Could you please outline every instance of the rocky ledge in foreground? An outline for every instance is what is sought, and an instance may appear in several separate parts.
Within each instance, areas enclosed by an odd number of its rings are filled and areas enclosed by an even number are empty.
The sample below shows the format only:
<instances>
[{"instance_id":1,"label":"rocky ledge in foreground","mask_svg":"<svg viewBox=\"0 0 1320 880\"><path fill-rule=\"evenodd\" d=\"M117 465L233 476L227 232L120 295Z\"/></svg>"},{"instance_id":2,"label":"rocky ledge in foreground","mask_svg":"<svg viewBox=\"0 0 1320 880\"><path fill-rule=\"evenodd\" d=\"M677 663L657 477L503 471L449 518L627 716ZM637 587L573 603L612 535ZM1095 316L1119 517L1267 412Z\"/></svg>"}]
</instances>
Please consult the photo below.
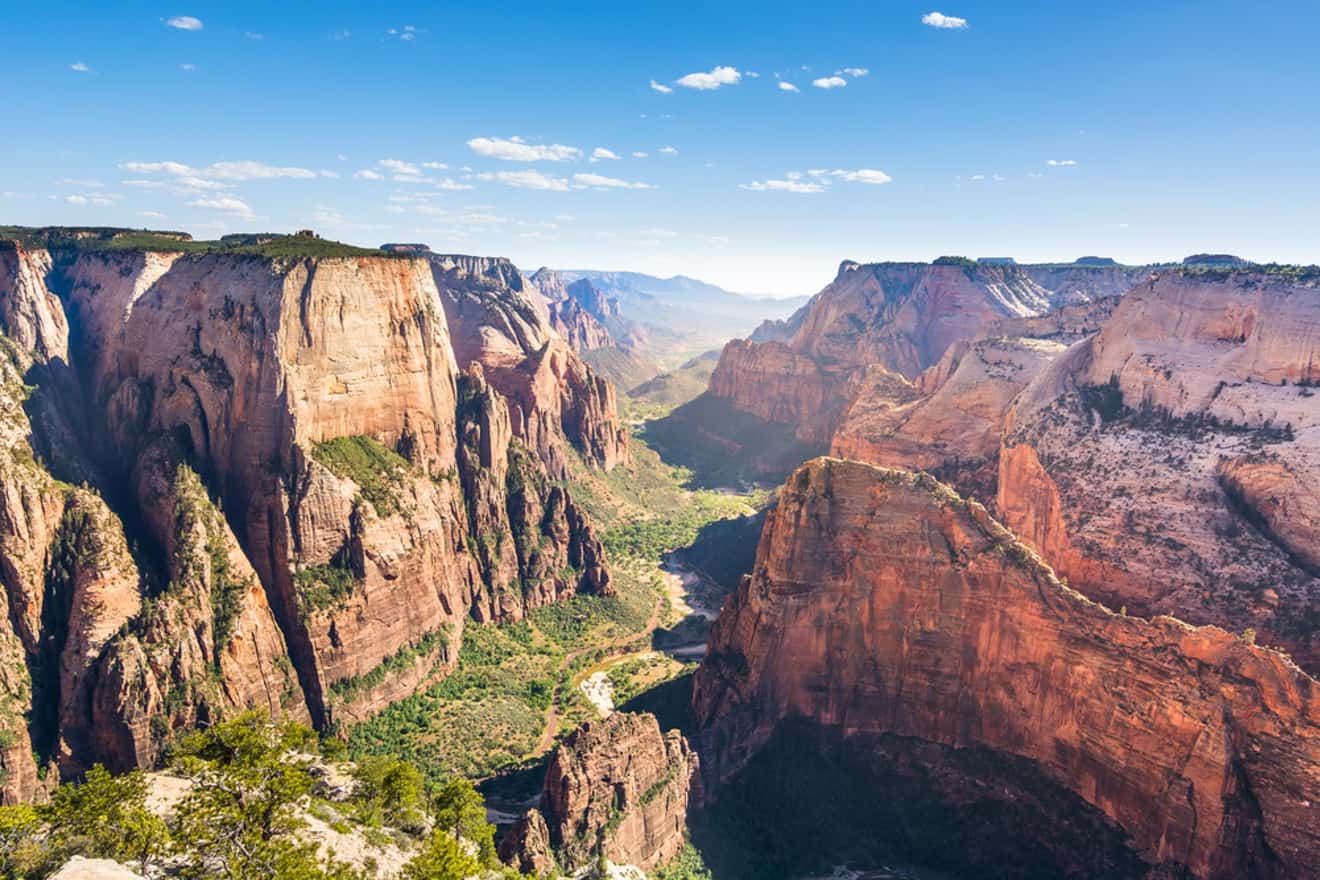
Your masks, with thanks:
<instances>
[{"instance_id":1,"label":"rocky ledge in foreground","mask_svg":"<svg viewBox=\"0 0 1320 880\"><path fill-rule=\"evenodd\" d=\"M1050 569L975 503L965 501L934 478L824 457L805 464L790 478L766 523L753 572L722 611L694 687L706 782L726 780L785 723L805 721L852 739L894 733L957 748L977 746L1029 760L1051 779L1113 819L1148 863L1187 870L1196 877L1314 878L1320 861L1320 705L1315 682L1285 656L1213 627L1193 628L1171 618L1140 619L1116 614L1063 586Z\"/></svg>"}]
</instances>

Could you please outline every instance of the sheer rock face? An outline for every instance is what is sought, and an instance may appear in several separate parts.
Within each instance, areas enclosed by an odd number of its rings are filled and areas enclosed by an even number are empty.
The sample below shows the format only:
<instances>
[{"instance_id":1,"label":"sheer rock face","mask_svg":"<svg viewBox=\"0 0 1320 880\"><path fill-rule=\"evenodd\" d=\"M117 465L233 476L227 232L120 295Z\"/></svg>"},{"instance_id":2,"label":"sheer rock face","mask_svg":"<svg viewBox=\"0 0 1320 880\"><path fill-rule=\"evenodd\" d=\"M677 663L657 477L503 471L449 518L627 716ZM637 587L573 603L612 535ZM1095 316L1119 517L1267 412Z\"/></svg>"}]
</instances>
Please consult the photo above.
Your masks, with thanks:
<instances>
[{"instance_id":1,"label":"sheer rock face","mask_svg":"<svg viewBox=\"0 0 1320 880\"><path fill-rule=\"evenodd\" d=\"M995 498L996 466L1004 418L1015 397L1045 366L1066 348L1062 343L1043 339L998 336L954 343L939 362L922 373L913 388L891 373L861 384L832 440L831 455L892 467L928 470L956 484L961 491L988 500ZM882 367L872 367L869 376L884 372Z\"/></svg>"},{"instance_id":2,"label":"sheer rock face","mask_svg":"<svg viewBox=\"0 0 1320 880\"><path fill-rule=\"evenodd\" d=\"M574 447L589 463L608 469L627 459L627 436L618 418L614 387L592 370L552 327L546 303L507 261L437 256L430 259L454 341L454 348L460 364L481 363L487 381L507 399L513 433L534 451L555 478L563 478L569 472L568 447Z\"/></svg>"},{"instance_id":3,"label":"sheer rock face","mask_svg":"<svg viewBox=\"0 0 1320 880\"><path fill-rule=\"evenodd\" d=\"M662 734L653 715L615 712L604 720L587 722L567 737L550 760L539 806L512 833L505 846L506 860L537 869L544 867L546 840L562 866L571 869L587 865L601 848L610 861L649 870L672 859L683 845L687 809L697 768L697 759L678 730Z\"/></svg>"},{"instance_id":4,"label":"sheer rock face","mask_svg":"<svg viewBox=\"0 0 1320 880\"><path fill-rule=\"evenodd\" d=\"M1111 605L1144 614L1169 613L1196 624L1213 623L1235 631L1254 629L1262 642L1287 648L1304 668L1315 671L1320 644L1315 623L1320 592L1314 549L1320 514L1313 500L1320 470L1320 409L1310 387L1320 368L1320 298L1314 288L1261 273L1241 272L1220 277L1168 272L1128 293L1101 331L1054 361L1021 393L1008 414L999 462L997 510L1007 524L1038 550L1078 589Z\"/></svg>"},{"instance_id":5,"label":"sheer rock face","mask_svg":"<svg viewBox=\"0 0 1320 880\"><path fill-rule=\"evenodd\" d=\"M806 463L789 481L765 525L754 570L722 610L694 686L706 781L728 777L765 741L782 719L805 719L848 735L895 733L957 747L976 744L1033 760L1045 774L1116 820L1150 863L1182 864L1198 877L1313 877L1320 860L1320 695L1315 682L1283 656L1213 627L1195 629L1169 618L1141 619L1116 615L1062 585L1049 569L975 503L965 502L932 478L827 458Z\"/></svg>"},{"instance_id":6,"label":"sheer rock face","mask_svg":"<svg viewBox=\"0 0 1320 880\"><path fill-rule=\"evenodd\" d=\"M617 342L604 322L620 317L618 301L606 296L585 278L566 284L557 272L543 267L532 274L528 280L546 301L550 322L555 331L578 353L615 346Z\"/></svg>"},{"instance_id":7,"label":"sheer rock face","mask_svg":"<svg viewBox=\"0 0 1320 880\"><path fill-rule=\"evenodd\" d=\"M1082 303L1124 292L1142 273L1125 267L1106 268L898 263L861 265L848 261L841 265L837 278L782 327L763 329L761 342L736 341L727 345L710 382L710 394L730 400L736 408L770 421L791 426L803 442L828 443L865 370L874 364L912 380L939 360L953 343L978 336L994 321L1007 317L1028 318L1065 304Z\"/></svg>"},{"instance_id":8,"label":"sheer rock face","mask_svg":"<svg viewBox=\"0 0 1320 880\"><path fill-rule=\"evenodd\" d=\"M151 763L176 729L252 705L319 723L361 717L445 673L456 658L464 620L515 620L532 608L582 590L610 591L604 553L583 513L512 430L513 406L475 370L461 374L430 260L377 257L273 259L252 256L135 252L28 251L0 249L1 436L15 453L0 460L0 605L0 701L14 710L0 721L0 794L11 800L38 796L33 751L74 772L96 760L118 768ZM552 425L618 424L607 385L587 404L564 392ZM500 285L522 283L504 262L473 260L469 268ZM563 343L551 338L526 368L531 375L554 368ZM106 501L53 480L51 471L104 488ZM56 707L56 718L15 725L35 702ZM76 558L51 585L52 565L71 552Z\"/></svg>"}]
</instances>

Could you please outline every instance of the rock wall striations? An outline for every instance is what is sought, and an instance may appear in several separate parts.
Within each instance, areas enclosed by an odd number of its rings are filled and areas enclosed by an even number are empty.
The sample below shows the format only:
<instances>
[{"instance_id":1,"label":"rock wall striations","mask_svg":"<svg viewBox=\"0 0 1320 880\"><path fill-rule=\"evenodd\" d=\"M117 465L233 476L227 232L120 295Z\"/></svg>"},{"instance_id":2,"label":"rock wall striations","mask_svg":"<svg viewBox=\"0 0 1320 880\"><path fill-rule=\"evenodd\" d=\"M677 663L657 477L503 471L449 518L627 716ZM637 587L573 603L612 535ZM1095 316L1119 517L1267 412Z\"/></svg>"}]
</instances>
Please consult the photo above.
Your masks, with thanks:
<instances>
[{"instance_id":1,"label":"rock wall striations","mask_svg":"<svg viewBox=\"0 0 1320 880\"><path fill-rule=\"evenodd\" d=\"M615 864L633 865L647 871L671 860L684 845L687 813L699 762L678 730L662 734L654 715L616 712L604 720L587 722L567 737L550 759L538 807L530 811L501 842L501 856L524 871L546 871L556 864L570 871L591 864L595 854L602 853Z\"/></svg>"},{"instance_id":2,"label":"rock wall striations","mask_svg":"<svg viewBox=\"0 0 1320 880\"><path fill-rule=\"evenodd\" d=\"M175 730L251 706L325 725L361 717L445 673L455 661L465 621L509 620L576 592L611 590L602 546L568 491L557 484L573 448L601 466L627 455L611 387L591 373L537 317L510 331L529 348L502 349L485 371L482 322L449 324L432 258L384 256L288 257L58 246L48 250L7 242L0 246L0 402L3 438L13 453L0 459L0 699L8 709L0 723L0 792L7 801L39 797L38 762L75 774L95 760L117 768L152 764ZM519 315L521 276L505 262L463 258L445 270L481 280L489 309ZM527 376L510 401L488 377L491 371Z\"/></svg>"},{"instance_id":3,"label":"rock wall striations","mask_svg":"<svg viewBox=\"0 0 1320 880\"><path fill-rule=\"evenodd\" d=\"M705 779L714 786L734 772L784 723L805 721L853 738L890 733L957 747L978 746L1031 760L1045 775L1112 818L1151 865L1188 869L1195 877L1315 878L1320 856L1320 690L1288 657L1213 627L1194 628L1171 618L1142 619L1114 614L1063 585L1046 565L974 502L967 502L931 477L832 459L816 459L794 473L767 519L754 569L723 609L696 680L693 696Z\"/></svg>"}]
</instances>

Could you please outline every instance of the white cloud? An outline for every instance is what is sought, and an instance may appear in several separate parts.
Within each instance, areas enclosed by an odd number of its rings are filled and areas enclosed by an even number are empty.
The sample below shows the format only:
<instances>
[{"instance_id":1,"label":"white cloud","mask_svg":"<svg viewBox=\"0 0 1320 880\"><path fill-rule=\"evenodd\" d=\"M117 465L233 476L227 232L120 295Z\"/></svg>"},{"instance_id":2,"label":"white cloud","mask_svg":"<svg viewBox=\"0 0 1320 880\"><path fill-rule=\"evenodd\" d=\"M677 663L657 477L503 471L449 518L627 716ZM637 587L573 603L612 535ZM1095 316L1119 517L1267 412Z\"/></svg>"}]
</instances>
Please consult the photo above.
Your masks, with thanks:
<instances>
[{"instance_id":1,"label":"white cloud","mask_svg":"<svg viewBox=\"0 0 1320 880\"><path fill-rule=\"evenodd\" d=\"M662 94L670 94L673 90L671 87L660 83L653 79L650 82L650 88L655 91Z\"/></svg>"},{"instance_id":2,"label":"white cloud","mask_svg":"<svg viewBox=\"0 0 1320 880\"><path fill-rule=\"evenodd\" d=\"M944 29L960 29L968 27L968 23L966 19L952 16L947 16L937 11L926 14L921 18L922 23L932 27Z\"/></svg>"},{"instance_id":3,"label":"white cloud","mask_svg":"<svg viewBox=\"0 0 1320 880\"><path fill-rule=\"evenodd\" d=\"M650 155L646 152L642 151L635 151L631 154L633 158L642 159L646 158Z\"/></svg>"},{"instance_id":4,"label":"white cloud","mask_svg":"<svg viewBox=\"0 0 1320 880\"><path fill-rule=\"evenodd\" d=\"M249 32L245 32L245 37L250 40L257 41L261 41L265 39L264 34L259 32L247 31Z\"/></svg>"},{"instance_id":5,"label":"white cloud","mask_svg":"<svg viewBox=\"0 0 1320 880\"><path fill-rule=\"evenodd\" d=\"M479 180L499 182L511 187L527 189L553 191L568 191L570 182L563 178L552 177L535 170L512 172L487 172L476 175Z\"/></svg>"},{"instance_id":6,"label":"white cloud","mask_svg":"<svg viewBox=\"0 0 1320 880\"><path fill-rule=\"evenodd\" d=\"M172 161L147 162L131 161L119 165L123 170L137 174L166 176L166 180L137 179L123 181L124 185L138 188L165 189L181 195L194 194L199 191L224 189L232 183L259 180L282 179L315 179L318 172L295 166L274 166L254 161L234 161L220 162L201 168L195 168L186 164Z\"/></svg>"},{"instance_id":7,"label":"white cloud","mask_svg":"<svg viewBox=\"0 0 1320 880\"><path fill-rule=\"evenodd\" d=\"M575 159L581 157L581 149L560 144L536 145L526 143L522 138L514 137L507 139L479 137L466 141L469 148L480 155L510 161L530 162L535 161L561 161Z\"/></svg>"},{"instance_id":8,"label":"white cloud","mask_svg":"<svg viewBox=\"0 0 1320 880\"><path fill-rule=\"evenodd\" d=\"M450 191L459 191L470 190L474 188L472 185L460 182L451 178L444 178L437 180L433 180L432 184L438 189Z\"/></svg>"},{"instance_id":9,"label":"white cloud","mask_svg":"<svg viewBox=\"0 0 1320 880\"><path fill-rule=\"evenodd\" d=\"M801 90L795 85L781 79L778 83L778 88L782 91L797 93Z\"/></svg>"},{"instance_id":10,"label":"white cloud","mask_svg":"<svg viewBox=\"0 0 1320 880\"><path fill-rule=\"evenodd\" d=\"M858 67L848 67L837 73L843 74L853 78L859 78L867 76L869 73L869 69Z\"/></svg>"},{"instance_id":11,"label":"white cloud","mask_svg":"<svg viewBox=\"0 0 1320 880\"><path fill-rule=\"evenodd\" d=\"M409 176L420 176L422 172L420 167L415 164L395 159L383 159L378 162L379 166L393 173Z\"/></svg>"},{"instance_id":12,"label":"white cloud","mask_svg":"<svg viewBox=\"0 0 1320 880\"><path fill-rule=\"evenodd\" d=\"M593 151L590 158L590 162L594 163L603 160L619 160L621 157L609 149L601 147L597 147Z\"/></svg>"},{"instance_id":13,"label":"white cloud","mask_svg":"<svg viewBox=\"0 0 1320 880\"><path fill-rule=\"evenodd\" d=\"M985 180L985 175L981 174L975 174L977 175L972 175L970 179L974 181L981 181Z\"/></svg>"},{"instance_id":14,"label":"white cloud","mask_svg":"<svg viewBox=\"0 0 1320 880\"><path fill-rule=\"evenodd\" d=\"M336 179L340 177L339 173L335 171L327 169L320 169L317 173L319 177L332 179Z\"/></svg>"},{"instance_id":15,"label":"white cloud","mask_svg":"<svg viewBox=\"0 0 1320 880\"><path fill-rule=\"evenodd\" d=\"M249 217L253 216L253 211L246 203L235 197L222 195L218 195L201 198L188 202L188 206L216 210L224 212L237 214Z\"/></svg>"},{"instance_id":16,"label":"white cloud","mask_svg":"<svg viewBox=\"0 0 1320 880\"><path fill-rule=\"evenodd\" d=\"M434 170L447 170L449 166L445 163L431 161L433 162L425 162L421 163L423 168Z\"/></svg>"},{"instance_id":17,"label":"white cloud","mask_svg":"<svg viewBox=\"0 0 1320 880\"><path fill-rule=\"evenodd\" d=\"M354 179L365 180L383 180L385 176L371 169L362 169L354 173Z\"/></svg>"},{"instance_id":18,"label":"white cloud","mask_svg":"<svg viewBox=\"0 0 1320 880\"><path fill-rule=\"evenodd\" d=\"M168 19L166 23L169 27L182 30L193 31L198 31L203 29L203 24L201 20L192 16L176 16Z\"/></svg>"},{"instance_id":19,"label":"white cloud","mask_svg":"<svg viewBox=\"0 0 1320 880\"><path fill-rule=\"evenodd\" d=\"M1059 160L1051 159L1046 161L1046 165L1054 167L1063 167L1076 166L1078 163L1074 160L1069 159L1065 160Z\"/></svg>"},{"instance_id":20,"label":"white cloud","mask_svg":"<svg viewBox=\"0 0 1320 880\"><path fill-rule=\"evenodd\" d=\"M892 181L891 177L882 171L871 169L858 169L856 170L832 170L830 174L848 182L855 182L876 185L886 184Z\"/></svg>"},{"instance_id":21,"label":"white cloud","mask_svg":"<svg viewBox=\"0 0 1320 880\"><path fill-rule=\"evenodd\" d=\"M86 63L79 61L70 65L70 70L77 72L84 73L91 72L91 68Z\"/></svg>"},{"instance_id":22,"label":"white cloud","mask_svg":"<svg viewBox=\"0 0 1320 880\"><path fill-rule=\"evenodd\" d=\"M353 32L347 30L337 32L330 34L330 39L338 41L346 40L351 38Z\"/></svg>"},{"instance_id":23,"label":"white cloud","mask_svg":"<svg viewBox=\"0 0 1320 880\"><path fill-rule=\"evenodd\" d=\"M183 63L179 65L179 69L188 72L196 71L197 69L196 65L191 63Z\"/></svg>"},{"instance_id":24,"label":"white cloud","mask_svg":"<svg viewBox=\"0 0 1320 880\"><path fill-rule=\"evenodd\" d=\"M751 71L746 71L745 75L749 78L755 79L760 78L761 74L759 72Z\"/></svg>"},{"instance_id":25,"label":"white cloud","mask_svg":"<svg viewBox=\"0 0 1320 880\"><path fill-rule=\"evenodd\" d=\"M166 215L160 212L147 210L137 212L137 216L149 219L161 220L166 218Z\"/></svg>"},{"instance_id":26,"label":"white cloud","mask_svg":"<svg viewBox=\"0 0 1320 880\"><path fill-rule=\"evenodd\" d=\"M847 86L847 80L839 76L831 76L816 79L812 81L812 85L818 88L827 89L841 88Z\"/></svg>"},{"instance_id":27,"label":"white cloud","mask_svg":"<svg viewBox=\"0 0 1320 880\"><path fill-rule=\"evenodd\" d=\"M655 189L652 185L642 182L628 181L592 173L579 173L573 175L573 181L579 185L603 188L648 189Z\"/></svg>"},{"instance_id":28,"label":"white cloud","mask_svg":"<svg viewBox=\"0 0 1320 880\"><path fill-rule=\"evenodd\" d=\"M651 238L673 238L678 237L679 233L665 228L650 228L637 231L639 235Z\"/></svg>"},{"instance_id":29,"label":"white cloud","mask_svg":"<svg viewBox=\"0 0 1320 880\"><path fill-rule=\"evenodd\" d=\"M726 85L738 84L742 75L736 68L729 66L718 66L707 72L697 72L688 74L676 80L676 85L695 90L714 90Z\"/></svg>"},{"instance_id":30,"label":"white cloud","mask_svg":"<svg viewBox=\"0 0 1320 880\"><path fill-rule=\"evenodd\" d=\"M668 155L677 155L679 151L673 146L667 145L661 148L660 148L658 152Z\"/></svg>"},{"instance_id":31,"label":"white cloud","mask_svg":"<svg viewBox=\"0 0 1320 880\"><path fill-rule=\"evenodd\" d=\"M81 188L88 188L99 189L104 187L104 183L98 180L88 179L61 178L56 181L57 185L75 186Z\"/></svg>"},{"instance_id":32,"label":"white cloud","mask_svg":"<svg viewBox=\"0 0 1320 880\"><path fill-rule=\"evenodd\" d=\"M73 194L65 197L65 202L71 205L84 206L94 206L101 207L114 205L119 196L95 193L93 194Z\"/></svg>"},{"instance_id":33,"label":"white cloud","mask_svg":"<svg viewBox=\"0 0 1320 880\"><path fill-rule=\"evenodd\" d=\"M740 188L748 190L761 192L768 191L781 191L795 193L819 193L825 191L825 184L817 182L807 182L787 178L785 179L773 179L762 181L756 181L746 184L740 184Z\"/></svg>"}]
</instances>

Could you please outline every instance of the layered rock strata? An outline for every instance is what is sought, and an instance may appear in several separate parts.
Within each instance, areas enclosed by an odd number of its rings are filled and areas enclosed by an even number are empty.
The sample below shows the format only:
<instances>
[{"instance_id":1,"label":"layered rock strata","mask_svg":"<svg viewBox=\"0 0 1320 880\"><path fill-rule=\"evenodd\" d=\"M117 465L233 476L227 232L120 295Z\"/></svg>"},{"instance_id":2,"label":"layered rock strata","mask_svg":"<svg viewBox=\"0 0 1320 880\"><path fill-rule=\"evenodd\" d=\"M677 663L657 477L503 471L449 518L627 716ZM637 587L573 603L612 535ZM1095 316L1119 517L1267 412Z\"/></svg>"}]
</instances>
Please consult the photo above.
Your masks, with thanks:
<instances>
[{"instance_id":1,"label":"layered rock strata","mask_svg":"<svg viewBox=\"0 0 1320 880\"><path fill-rule=\"evenodd\" d=\"M1170 618L1142 619L1115 614L1063 585L1045 564L974 502L967 502L930 477L829 458L808 462L790 478L764 528L754 570L722 610L694 688L704 775L713 782L729 776L786 720L803 721L857 738L890 733L955 747L980 746L1030 760L1046 775L1114 819L1150 864L1185 868L1198 877L1314 877L1320 860L1320 695L1315 682L1284 656L1214 627L1195 628Z\"/></svg>"}]
</instances>

